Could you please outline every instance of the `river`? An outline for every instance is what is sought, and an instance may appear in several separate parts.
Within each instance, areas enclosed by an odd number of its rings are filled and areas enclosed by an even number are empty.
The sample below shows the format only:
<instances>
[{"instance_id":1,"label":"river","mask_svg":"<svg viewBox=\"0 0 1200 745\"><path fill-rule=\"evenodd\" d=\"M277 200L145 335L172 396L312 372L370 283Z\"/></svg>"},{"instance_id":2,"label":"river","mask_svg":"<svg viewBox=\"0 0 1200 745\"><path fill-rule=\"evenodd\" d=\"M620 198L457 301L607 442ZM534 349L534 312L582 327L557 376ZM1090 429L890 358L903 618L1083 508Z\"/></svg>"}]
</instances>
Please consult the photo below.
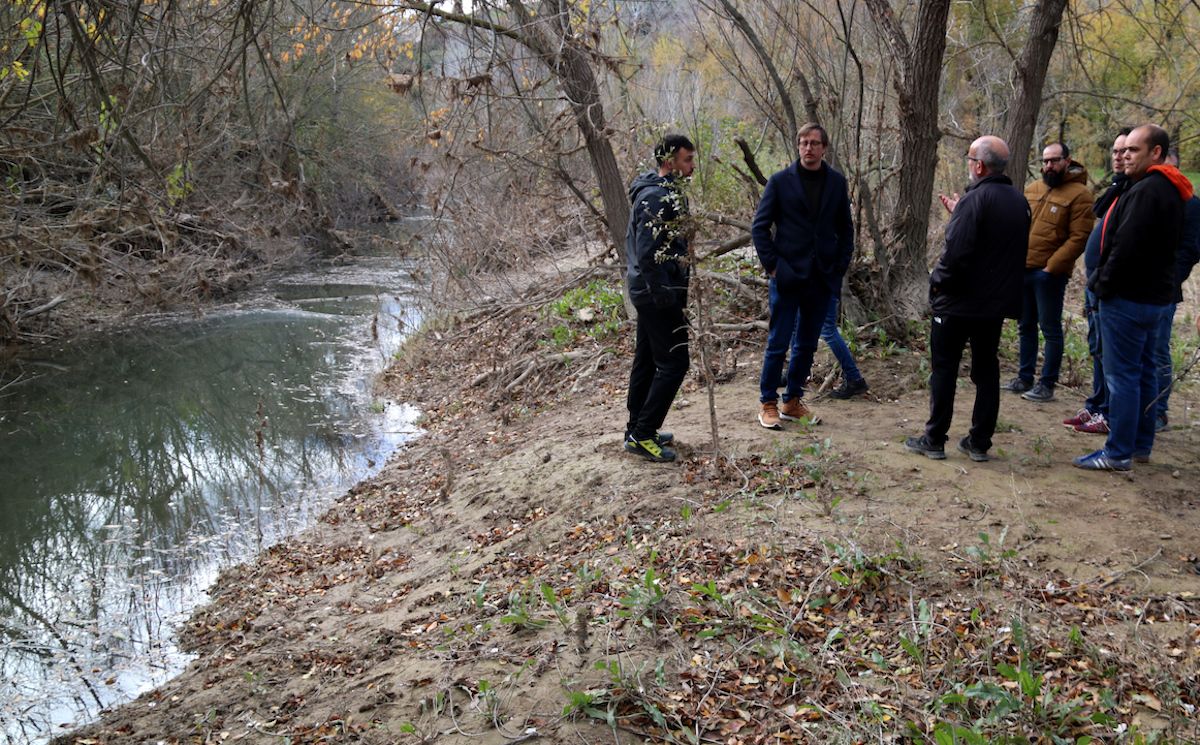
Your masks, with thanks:
<instances>
[{"instance_id":1,"label":"river","mask_svg":"<svg viewBox=\"0 0 1200 745\"><path fill-rule=\"evenodd\" d=\"M339 493L378 470L399 444L416 434L414 409L375 397L373 380L420 318L411 291L413 266L396 258L358 257L307 272L279 277L254 298L198 316L155 318L128 329L36 351L11 364L0 378L0 722L0 738L11 743L40 742L168 680L189 662L175 643L175 630L205 598L205 591L223 567L246 559L310 524Z\"/></svg>"}]
</instances>

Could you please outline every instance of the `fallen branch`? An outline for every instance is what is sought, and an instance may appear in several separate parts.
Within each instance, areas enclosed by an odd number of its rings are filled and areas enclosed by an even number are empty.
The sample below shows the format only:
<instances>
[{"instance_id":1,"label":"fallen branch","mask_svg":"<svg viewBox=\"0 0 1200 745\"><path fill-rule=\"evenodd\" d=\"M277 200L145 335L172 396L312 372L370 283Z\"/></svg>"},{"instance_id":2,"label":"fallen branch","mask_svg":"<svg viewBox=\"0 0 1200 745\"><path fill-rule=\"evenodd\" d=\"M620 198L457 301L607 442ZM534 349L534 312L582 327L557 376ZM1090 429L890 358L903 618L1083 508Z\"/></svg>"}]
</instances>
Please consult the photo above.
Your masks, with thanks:
<instances>
[{"instance_id":1,"label":"fallen branch","mask_svg":"<svg viewBox=\"0 0 1200 745\"><path fill-rule=\"evenodd\" d=\"M712 250L702 255L698 256L697 261L698 264L708 260L725 254L742 247L750 244L751 240L751 235L747 234L725 241Z\"/></svg>"},{"instance_id":2,"label":"fallen branch","mask_svg":"<svg viewBox=\"0 0 1200 745\"><path fill-rule=\"evenodd\" d=\"M72 298L65 295L60 295L45 303L32 309L17 314L17 318L18 322L37 315L45 313L62 304Z\"/></svg>"},{"instance_id":3,"label":"fallen branch","mask_svg":"<svg viewBox=\"0 0 1200 745\"><path fill-rule=\"evenodd\" d=\"M763 320L757 320L748 322L735 324L725 323L713 323L712 327L717 330L726 331L737 331L768 330L768 322Z\"/></svg>"},{"instance_id":4,"label":"fallen branch","mask_svg":"<svg viewBox=\"0 0 1200 745\"><path fill-rule=\"evenodd\" d=\"M734 289L735 291L753 301L759 301L763 298L760 293L747 286L749 284L757 284L757 282L745 281L749 279L757 280L759 278L742 278L723 273L715 272L707 270L697 270L697 276L702 278L709 279L720 282Z\"/></svg>"}]
</instances>

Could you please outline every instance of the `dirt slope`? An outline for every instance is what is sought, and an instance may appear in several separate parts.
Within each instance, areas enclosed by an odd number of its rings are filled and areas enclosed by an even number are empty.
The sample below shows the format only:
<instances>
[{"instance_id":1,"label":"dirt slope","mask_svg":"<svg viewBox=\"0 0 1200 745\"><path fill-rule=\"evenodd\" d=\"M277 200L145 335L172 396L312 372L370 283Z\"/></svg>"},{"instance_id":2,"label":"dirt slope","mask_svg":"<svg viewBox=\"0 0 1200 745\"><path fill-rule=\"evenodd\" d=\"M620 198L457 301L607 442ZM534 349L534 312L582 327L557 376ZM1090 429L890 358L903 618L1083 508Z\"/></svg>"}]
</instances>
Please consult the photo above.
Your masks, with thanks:
<instances>
[{"instance_id":1,"label":"dirt slope","mask_svg":"<svg viewBox=\"0 0 1200 745\"><path fill-rule=\"evenodd\" d=\"M536 314L513 314L424 334L388 378L390 393L423 405L428 432L375 479L354 489L312 530L221 576L211 605L196 614L184 636L200 656L184 675L64 742L640 742L904 742L945 735L1128 738L1149 731L1169 742L1197 742L1200 587L1195 562L1200 546L1200 433L1185 393L1173 399L1175 427L1161 436L1152 462L1124 476L1071 469L1069 459L1099 446L1099 438L1067 432L1059 423L1083 396L1064 389L1052 404L1036 405L1005 394L993 462L976 464L954 450L940 463L904 452L901 441L922 428L928 395L912 388L919 352L863 361L873 396L847 401L817 400L823 425L771 433L756 424L757 350L747 345L715 391L720 446L730 465L719 473L711 456L707 393L690 377L666 425L680 438L681 463L650 465L621 452L627 349L595 354L586 372L546 370L505 392L503 370L488 371L538 322ZM973 391L963 378L952 437L965 433Z\"/></svg>"}]
</instances>

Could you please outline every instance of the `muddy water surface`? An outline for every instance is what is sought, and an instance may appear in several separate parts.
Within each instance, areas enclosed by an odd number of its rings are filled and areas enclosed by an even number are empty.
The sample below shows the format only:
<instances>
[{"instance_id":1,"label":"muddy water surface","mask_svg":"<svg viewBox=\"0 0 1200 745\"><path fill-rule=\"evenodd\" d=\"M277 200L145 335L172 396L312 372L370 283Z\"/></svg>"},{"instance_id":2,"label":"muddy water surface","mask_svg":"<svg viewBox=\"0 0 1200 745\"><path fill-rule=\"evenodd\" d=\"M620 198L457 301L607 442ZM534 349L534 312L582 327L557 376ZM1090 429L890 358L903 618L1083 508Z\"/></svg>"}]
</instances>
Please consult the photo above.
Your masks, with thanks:
<instances>
[{"instance_id":1,"label":"muddy water surface","mask_svg":"<svg viewBox=\"0 0 1200 745\"><path fill-rule=\"evenodd\" d=\"M175 629L199 602L220 568L249 557L310 523L332 498L377 469L399 444L415 434L413 409L374 397L372 379L420 317L410 294L412 267L396 259L362 258L304 274L281 277L261 297L240 307L211 312L200 318L167 318L26 356L4 370L0 391L0 742L38 742L94 717L101 709L124 701L178 673L188 660L175 646Z\"/></svg>"}]
</instances>

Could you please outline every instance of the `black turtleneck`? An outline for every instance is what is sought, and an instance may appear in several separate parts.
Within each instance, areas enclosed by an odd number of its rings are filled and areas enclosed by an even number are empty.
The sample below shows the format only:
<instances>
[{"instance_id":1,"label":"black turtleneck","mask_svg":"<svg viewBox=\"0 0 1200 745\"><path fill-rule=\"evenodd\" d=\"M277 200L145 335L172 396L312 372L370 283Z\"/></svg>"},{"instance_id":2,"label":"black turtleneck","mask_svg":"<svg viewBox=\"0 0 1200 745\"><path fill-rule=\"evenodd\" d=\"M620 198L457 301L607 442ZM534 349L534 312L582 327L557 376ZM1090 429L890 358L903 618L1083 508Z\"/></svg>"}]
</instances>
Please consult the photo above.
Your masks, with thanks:
<instances>
[{"instance_id":1,"label":"black turtleneck","mask_svg":"<svg viewBox=\"0 0 1200 745\"><path fill-rule=\"evenodd\" d=\"M818 211L825 182L826 170L823 165L816 170L808 170L801 164L797 164L806 199L811 208L811 213L815 215Z\"/></svg>"}]
</instances>

